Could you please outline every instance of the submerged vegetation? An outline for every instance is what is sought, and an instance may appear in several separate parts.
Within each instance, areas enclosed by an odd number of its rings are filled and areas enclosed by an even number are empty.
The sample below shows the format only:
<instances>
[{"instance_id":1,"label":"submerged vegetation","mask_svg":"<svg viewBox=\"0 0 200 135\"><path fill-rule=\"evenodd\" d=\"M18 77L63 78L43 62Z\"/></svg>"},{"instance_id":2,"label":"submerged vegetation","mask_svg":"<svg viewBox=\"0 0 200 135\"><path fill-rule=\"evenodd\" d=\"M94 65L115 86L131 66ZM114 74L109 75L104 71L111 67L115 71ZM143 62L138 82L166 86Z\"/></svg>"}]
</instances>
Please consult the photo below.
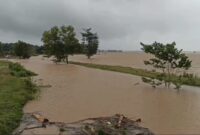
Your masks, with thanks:
<instances>
[{"instance_id":1,"label":"submerged vegetation","mask_svg":"<svg viewBox=\"0 0 200 135\"><path fill-rule=\"evenodd\" d=\"M5 61L0 61L0 112L0 134L3 135L8 135L12 134L12 131L18 126L20 121L23 114L23 110L22 112L23 107L27 102L28 101L33 99L38 89L35 84L32 83L30 76L35 75L34 73L25 69L24 68L24 67L19 64Z\"/></svg>"},{"instance_id":2,"label":"submerged vegetation","mask_svg":"<svg viewBox=\"0 0 200 135\"><path fill-rule=\"evenodd\" d=\"M145 77L142 78L145 83L149 83L150 84L154 87L156 87L164 83L166 87L168 87L169 88L171 84L174 84L176 87L176 89L180 89L181 85L183 84L183 80L185 80L185 78L190 79L195 79L197 78L192 76L194 75L187 75L186 70L188 70L191 66L192 61L188 58L185 53L182 52L182 48L181 50L179 50L176 48L176 44L174 41L173 43L164 45L165 44L155 42L154 43L150 45L146 45L142 43L141 42L142 48L142 50L146 53L153 55L153 58L150 59L145 61L144 62L145 65L150 65L156 69L160 70L162 72L159 76L153 77L149 77L145 78Z\"/></svg>"},{"instance_id":3,"label":"submerged vegetation","mask_svg":"<svg viewBox=\"0 0 200 135\"><path fill-rule=\"evenodd\" d=\"M118 66L108 65L95 64L89 63L73 62L69 62L72 64L74 64L91 68L94 68L104 70L113 71L117 72L130 74L134 75L141 76L144 78L148 77L149 78L154 78L156 79L168 81L169 80L165 80L166 78L161 74L163 73L153 71L149 71L144 69L140 69L129 67ZM191 74L186 74L186 73L181 76L179 76L175 74L171 74L170 82L174 83L175 85L176 83L178 84L194 86L200 86L200 77L195 76Z\"/></svg>"}]
</instances>

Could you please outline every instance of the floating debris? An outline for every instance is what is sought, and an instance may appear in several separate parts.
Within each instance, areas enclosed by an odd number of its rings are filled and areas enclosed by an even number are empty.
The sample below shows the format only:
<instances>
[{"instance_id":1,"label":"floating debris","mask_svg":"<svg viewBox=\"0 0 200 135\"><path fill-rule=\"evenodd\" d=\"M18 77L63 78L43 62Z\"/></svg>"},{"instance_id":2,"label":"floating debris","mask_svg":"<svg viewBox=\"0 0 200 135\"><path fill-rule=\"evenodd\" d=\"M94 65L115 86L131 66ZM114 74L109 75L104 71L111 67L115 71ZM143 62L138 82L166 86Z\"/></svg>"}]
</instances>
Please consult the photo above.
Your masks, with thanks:
<instances>
[{"instance_id":1,"label":"floating debris","mask_svg":"<svg viewBox=\"0 0 200 135\"><path fill-rule=\"evenodd\" d=\"M121 114L117 114L113 116L107 117L90 118L71 123L56 122L52 122L48 119L44 117L39 113L28 113L30 114L25 114L22 119L22 121L20 127L15 130L14 135L24 135L28 134L30 135L41 134L45 134L66 135L154 135L149 129L139 126L139 124L137 124L141 122L141 119L137 119L136 121L129 119L123 115Z\"/></svg>"}]
</instances>

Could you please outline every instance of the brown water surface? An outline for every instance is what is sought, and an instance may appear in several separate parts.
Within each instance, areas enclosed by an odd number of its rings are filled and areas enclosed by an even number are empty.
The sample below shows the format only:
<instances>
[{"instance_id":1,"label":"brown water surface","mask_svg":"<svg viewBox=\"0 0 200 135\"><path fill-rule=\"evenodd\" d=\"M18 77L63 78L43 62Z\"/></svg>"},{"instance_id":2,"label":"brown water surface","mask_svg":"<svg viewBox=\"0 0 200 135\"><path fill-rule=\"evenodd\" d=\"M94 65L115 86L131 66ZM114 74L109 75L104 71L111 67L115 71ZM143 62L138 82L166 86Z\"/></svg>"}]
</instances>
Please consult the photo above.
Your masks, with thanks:
<instances>
[{"instance_id":1,"label":"brown water surface","mask_svg":"<svg viewBox=\"0 0 200 135\"><path fill-rule=\"evenodd\" d=\"M112 115L118 113L122 113L133 119L142 118L142 125L148 127L156 133L163 134L182 134L180 133L189 134L200 134L200 88L191 87L185 86L179 91L172 89L159 88L155 89L152 88L148 85L143 83L140 77L131 75L88 68L82 67L81 66L60 64L56 65L49 60L40 56L38 57L33 57L29 60L21 60L20 62L27 68L39 74L36 78L41 79L43 84L49 84L53 87L42 89L40 98L27 104L24 109L25 112L29 112L40 111L52 121L58 121L71 122L90 117L94 117ZM136 67L144 67L142 60L148 58L149 56L143 54L133 53L118 53L114 54L96 55L93 60L88 60L83 56L75 56L71 57L74 61L93 62L103 64L124 65ZM200 65L199 59L200 55L193 55L189 56L194 60L194 71L200 73L198 66Z\"/></svg>"}]
</instances>

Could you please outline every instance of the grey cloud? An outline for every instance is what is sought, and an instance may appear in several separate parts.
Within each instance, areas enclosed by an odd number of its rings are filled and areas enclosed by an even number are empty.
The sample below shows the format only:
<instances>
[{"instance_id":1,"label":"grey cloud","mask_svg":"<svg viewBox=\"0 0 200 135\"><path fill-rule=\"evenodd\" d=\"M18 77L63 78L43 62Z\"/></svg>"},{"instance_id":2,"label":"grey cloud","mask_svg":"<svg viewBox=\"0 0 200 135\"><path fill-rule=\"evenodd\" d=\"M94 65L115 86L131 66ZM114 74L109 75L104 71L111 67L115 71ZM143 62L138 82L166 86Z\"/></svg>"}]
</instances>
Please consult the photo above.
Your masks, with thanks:
<instances>
[{"instance_id":1,"label":"grey cloud","mask_svg":"<svg viewBox=\"0 0 200 135\"><path fill-rule=\"evenodd\" d=\"M200 0L123 0L38 0L40 1L32 0L0 0L0 40L4 42L14 42L19 39L36 44L42 44L40 40L42 35L43 31L47 30L56 25L72 25L74 26L79 37L80 37L81 28L92 27L93 31L97 32L100 38L100 48L104 49L140 50L139 42L143 42L150 43L156 41L167 43L168 42L176 41L178 46L186 50L200 50L198 34L200 36L200 20L199 16L200 12Z\"/></svg>"}]
</instances>

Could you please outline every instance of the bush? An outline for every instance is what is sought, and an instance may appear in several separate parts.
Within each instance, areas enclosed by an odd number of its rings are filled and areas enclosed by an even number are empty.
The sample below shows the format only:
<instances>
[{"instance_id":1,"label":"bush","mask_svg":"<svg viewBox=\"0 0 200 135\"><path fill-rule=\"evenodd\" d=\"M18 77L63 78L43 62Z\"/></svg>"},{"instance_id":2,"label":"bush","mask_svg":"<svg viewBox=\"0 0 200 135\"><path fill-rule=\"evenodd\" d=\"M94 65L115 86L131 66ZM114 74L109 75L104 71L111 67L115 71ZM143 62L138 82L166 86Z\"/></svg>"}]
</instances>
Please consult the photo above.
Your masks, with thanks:
<instances>
[{"instance_id":1,"label":"bush","mask_svg":"<svg viewBox=\"0 0 200 135\"><path fill-rule=\"evenodd\" d=\"M14 51L15 55L19 57L20 58L26 59L31 57L32 53L32 46L29 44L22 41L18 41L15 45L14 47Z\"/></svg>"},{"instance_id":2,"label":"bush","mask_svg":"<svg viewBox=\"0 0 200 135\"><path fill-rule=\"evenodd\" d=\"M36 74L30 71L25 69L23 66L18 63L9 63L9 68L11 72L11 75L18 77L25 77L32 76L36 75Z\"/></svg>"},{"instance_id":3,"label":"bush","mask_svg":"<svg viewBox=\"0 0 200 135\"><path fill-rule=\"evenodd\" d=\"M27 95L27 99L30 100L34 99L35 94L38 90L38 87L32 82L31 78L28 78L24 80L25 84L25 89L29 91L28 93L30 93Z\"/></svg>"}]
</instances>

